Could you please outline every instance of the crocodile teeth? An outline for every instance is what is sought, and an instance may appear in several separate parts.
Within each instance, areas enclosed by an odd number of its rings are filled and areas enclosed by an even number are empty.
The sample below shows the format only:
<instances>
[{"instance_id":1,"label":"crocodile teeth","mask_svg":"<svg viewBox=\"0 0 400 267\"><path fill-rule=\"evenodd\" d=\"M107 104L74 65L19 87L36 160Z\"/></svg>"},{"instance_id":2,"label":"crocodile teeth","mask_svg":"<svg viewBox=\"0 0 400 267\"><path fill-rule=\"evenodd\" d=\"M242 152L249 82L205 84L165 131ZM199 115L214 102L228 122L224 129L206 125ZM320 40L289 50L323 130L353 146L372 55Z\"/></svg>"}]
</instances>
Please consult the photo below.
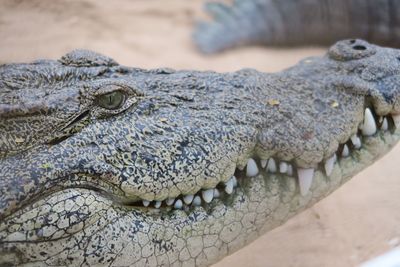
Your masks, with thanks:
<instances>
[{"instance_id":1,"label":"crocodile teeth","mask_svg":"<svg viewBox=\"0 0 400 267\"><path fill-rule=\"evenodd\" d=\"M156 201L154 205L154 207L158 209L159 208L161 207L161 201Z\"/></svg>"},{"instance_id":2,"label":"crocodile teeth","mask_svg":"<svg viewBox=\"0 0 400 267\"><path fill-rule=\"evenodd\" d=\"M233 181L233 186L234 188L237 187L237 178L234 176L231 177L231 178Z\"/></svg>"},{"instance_id":3,"label":"crocodile teeth","mask_svg":"<svg viewBox=\"0 0 400 267\"><path fill-rule=\"evenodd\" d=\"M351 139L351 140L353 144L356 149L360 149L362 145L361 140L356 134L352 136Z\"/></svg>"},{"instance_id":4,"label":"crocodile teeth","mask_svg":"<svg viewBox=\"0 0 400 267\"><path fill-rule=\"evenodd\" d=\"M395 126L397 127L395 128L400 128L400 115L394 115L392 116Z\"/></svg>"},{"instance_id":5,"label":"crocodile teeth","mask_svg":"<svg viewBox=\"0 0 400 267\"><path fill-rule=\"evenodd\" d=\"M261 167L264 168L267 166L268 160L261 160Z\"/></svg>"},{"instance_id":6,"label":"crocodile teeth","mask_svg":"<svg viewBox=\"0 0 400 267\"><path fill-rule=\"evenodd\" d=\"M175 198L169 198L165 201L166 205L170 206L175 202Z\"/></svg>"},{"instance_id":7,"label":"crocodile teeth","mask_svg":"<svg viewBox=\"0 0 400 267\"><path fill-rule=\"evenodd\" d=\"M215 188L214 191L214 198L219 198L220 197L220 193L218 189Z\"/></svg>"},{"instance_id":8,"label":"crocodile teeth","mask_svg":"<svg viewBox=\"0 0 400 267\"><path fill-rule=\"evenodd\" d=\"M257 175L259 171L256 163L254 160L255 159L250 158L247 163L246 171L246 175L249 177L252 177Z\"/></svg>"},{"instance_id":9,"label":"crocodile teeth","mask_svg":"<svg viewBox=\"0 0 400 267\"><path fill-rule=\"evenodd\" d=\"M293 176L293 166L290 164L288 164L288 169L287 173L289 176Z\"/></svg>"},{"instance_id":10,"label":"crocodile teeth","mask_svg":"<svg viewBox=\"0 0 400 267\"><path fill-rule=\"evenodd\" d=\"M334 166L335 163L337 158L335 153L332 157L327 160L326 161L324 166L325 168L326 175L329 176L332 174Z\"/></svg>"},{"instance_id":11,"label":"crocodile teeth","mask_svg":"<svg viewBox=\"0 0 400 267\"><path fill-rule=\"evenodd\" d=\"M190 204L192 203L194 196L195 195L187 195L183 197L183 199L184 203L189 205Z\"/></svg>"},{"instance_id":12,"label":"crocodile teeth","mask_svg":"<svg viewBox=\"0 0 400 267\"><path fill-rule=\"evenodd\" d=\"M303 169L299 168L298 170L299 184L300 188L300 192L302 196L306 196L308 193L313 181L314 173L314 169L310 168L311 169Z\"/></svg>"},{"instance_id":13,"label":"crocodile teeth","mask_svg":"<svg viewBox=\"0 0 400 267\"><path fill-rule=\"evenodd\" d=\"M286 173L288 170L288 164L285 162L281 162L279 165L279 172L282 173Z\"/></svg>"},{"instance_id":14,"label":"crocodile teeth","mask_svg":"<svg viewBox=\"0 0 400 267\"><path fill-rule=\"evenodd\" d=\"M388 122L386 117L385 119L384 117L381 128L383 131L387 131L389 128Z\"/></svg>"},{"instance_id":15,"label":"crocodile teeth","mask_svg":"<svg viewBox=\"0 0 400 267\"><path fill-rule=\"evenodd\" d=\"M362 134L366 136L370 136L375 134L377 130L377 128L375 120L373 115L370 109L368 108L366 108L364 114L364 121L361 128Z\"/></svg>"},{"instance_id":16,"label":"crocodile teeth","mask_svg":"<svg viewBox=\"0 0 400 267\"><path fill-rule=\"evenodd\" d=\"M275 160L271 158L268 162L267 166L267 170L272 173L275 173L277 170L277 166Z\"/></svg>"},{"instance_id":17,"label":"crocodile teeth","mask_svg":"<svg viewBox=\"0 0 400 267\"><path fill-rule=\"evenodd\" d=\"M182 200L179 199L175 202L174 207L176 209L181 209L183 207L183 203Z\"/></svg>"},{"instance_id":18,"label":"crocodile teeth","mask_svg":"<svg viewBox=\"0 0 400 267\"><path fill-rule=\"evenodd\" d=\"M260 171L260 165L267 173L281 173L290 176L295 176L297 174L299 181L299 190L302 197L308 195L314 179L315 169L311 168L298 168L294 163L292 166L291 162L278 160L272 158L266 159L257 159L249 158L245 166L241 160L242 167L238 166L236 168L245 171L246 176L251 177L256 176ZM181 195L176 198L168 198L164 200L165 204L160 201L155 201L141 200L144 207L154 206L157 210L163 205L172 207L170 208L189 210L191 206L200 206L204 203L209 203L219 197L221 201L225 201L225 196L233 194L238 184L238 179L233 175L225 182L221 182L213 188L200 190L194 194L186 195ZM376 134L378 130L373 111L367 107L364 112L364 119L359 125L360 134L359 132L352 135L346 142L341 144L338 150L329 158L320 163L319 166L323 165L324 170L327 177L331 176L334 170L336 162L341 160L341 157L345 158L350 156L354 149L361 149L365 140L363 136L367 136ZM394 115L381 116L377 118L379 129L383 131L394 130L393 127L400 128L400 114Z\"/></svg>"},{"instance_id":19,"label":"crocodile teeth","mask_svg":"<svg viewBox=\"0 0 400 267\"><path fill-rule=\"evenodd\" d=\"M234 184L233 177L229 179L225 184L225 191L227 194L231 194L233 191Z\"/></svg>"},{"instance_id":20,"label":"crocodile teeth","mask_svg":"<svg viewBox=\"0 0 400 267\"><path fill-rule=\"evenodd\" d=\"M201 200L200 196L195 196L192 202L192 205L196 206L200 206L201 204Z\"/></svg>"},{"instance_id":21,"label":"crocodile teeth","mask_svg":"<svg viewBox=\"0 0 400 267\"><path fill-rule=\"evenodd\" d=\"M342 155L340 156L344 157L348 157L350 153L348 146L345 144L343 148Z\"/></svg>"},{"instance_id":22,"label":"crocodile teeth","mask_svg":"<svg viewBox=\"0 0 400 267\"><path fill-rule=\"evenodd\" d=\"M203 200L207 203L210 203L212 201L214 193L214 189L206 189L208 190L203 190L202 193Z\"/></svg>"}]
</instances>

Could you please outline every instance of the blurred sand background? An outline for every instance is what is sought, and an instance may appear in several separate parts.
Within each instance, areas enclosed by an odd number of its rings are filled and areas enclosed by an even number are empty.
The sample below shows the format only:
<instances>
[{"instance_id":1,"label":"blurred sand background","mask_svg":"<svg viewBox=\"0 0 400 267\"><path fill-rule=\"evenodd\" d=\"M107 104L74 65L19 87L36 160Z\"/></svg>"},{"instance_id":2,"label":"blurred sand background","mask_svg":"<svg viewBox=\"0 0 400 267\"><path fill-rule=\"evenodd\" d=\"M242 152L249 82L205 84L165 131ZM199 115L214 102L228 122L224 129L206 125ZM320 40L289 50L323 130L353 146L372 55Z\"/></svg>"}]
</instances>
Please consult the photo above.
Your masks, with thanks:
<instances>
[{"instance_id":1,"label":"blurred sand background","mask_svg":"<svg viewBox=\"0 0 400 267\"><path fill-rule=\"evenodd\" d=\"M104 0L60 1L41 0L12 1L0 0L0 63L17 62L27 62L41 58L57 59L67 52L75 48L91 49L114 58L121 64L145 68L166 67L185 69L232 71L242 68L249 67L264 71L278 71L292 65L305 56L324 54L324 48L276 49L253 47L240 49L213 56L205 56L198 53L192 43L190 36L195 18L205 18L202 9L202 0L132 0L108 1ZM356 266L362 262L386 251L400 243L400 166L400 146L397 146L391 153L348 183L333 194L310 209L297 216L284 225L266 234L253 243L218 263L214 267L256 266L273 267Z\"/></svg>"}]
</instances>

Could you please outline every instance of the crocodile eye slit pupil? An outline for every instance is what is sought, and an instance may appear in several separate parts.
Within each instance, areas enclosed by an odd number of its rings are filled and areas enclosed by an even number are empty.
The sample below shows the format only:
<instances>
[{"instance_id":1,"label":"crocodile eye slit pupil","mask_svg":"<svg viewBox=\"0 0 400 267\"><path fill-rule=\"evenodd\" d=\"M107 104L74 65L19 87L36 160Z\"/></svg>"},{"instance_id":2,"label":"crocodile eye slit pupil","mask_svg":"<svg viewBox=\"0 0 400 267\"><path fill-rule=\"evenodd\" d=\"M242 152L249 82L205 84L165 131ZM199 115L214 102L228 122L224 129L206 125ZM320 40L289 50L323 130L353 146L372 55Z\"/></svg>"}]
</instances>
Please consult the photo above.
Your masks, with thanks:
<instances>
[{"instance_id":1,"label":"crocodile eye slit pupil","mask_svg":"<svg viewBox=\"0 0 400 267\"><path fill-rule=\"evenodd\" d=\"M120 91L116 91L114 92L113 92L105 94L98 96L97 100L97 104L101 107L105 108L106 109L112 110L120 108L122 106L126 99L125 94Z\"/></svg>"}]
</instances>

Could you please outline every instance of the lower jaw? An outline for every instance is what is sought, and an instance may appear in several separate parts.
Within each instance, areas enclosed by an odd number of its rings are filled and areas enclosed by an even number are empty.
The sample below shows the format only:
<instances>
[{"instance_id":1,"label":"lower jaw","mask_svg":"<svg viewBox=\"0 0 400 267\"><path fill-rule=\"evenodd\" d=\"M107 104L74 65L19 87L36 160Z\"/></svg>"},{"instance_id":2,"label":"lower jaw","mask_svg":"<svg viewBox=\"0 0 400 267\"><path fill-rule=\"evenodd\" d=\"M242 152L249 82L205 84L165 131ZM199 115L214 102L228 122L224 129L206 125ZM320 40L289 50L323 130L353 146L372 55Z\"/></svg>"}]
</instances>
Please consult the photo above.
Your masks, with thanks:
<instances>
[{"instance_id":1,"label":"lower jaw","mask_svg":"<svg viewBox=\"0 0 400 267\"><path fill-rule=\"evenodd\" d=\"M285 175L261 172L256 176L251 178L245 177L239 177L237 190L225 199L217 199L205 207L197 207L189 211L177 210L170 211L175 215L171 217L170 223L177 225L184 225L190 228L193 233L202 235L204 240L209 236L217 234L223 244L217 250L225 251L214 258L208 257L210 264L227 255L231 254L256 239L262 234L282 225L292 217L324 198L364 169L388 152L400 139L400 132L398 129L395 133L385 132L379 132L374 137L365 138L362 149L354 151L349 157L338 159L331 175L327 177L324 170L320 169L316 170L313 182L308 195L301 196L297 178ZM199 218L197 222L191 221L186 218Z\"/></svg>"},{"instance_id":2,"label":"lower jaw","mask_svg":"<svg viewBox=\"0 0 400 267\"><path fill-rule=\"evenodd\" d=\"M238 186L233 194L214 200L206 206L193 207L189 210L174 210L138 209L133 207L114 204L110 201L105 204L112 212L105 212L113 216L113 220L107 221L100 225L101 220L88 224L86 229L63 239L45 241L50 249L63 248L70 243L75 244L76 240L87 238L86 233L92 232L105 237L111 232L118 237L118 242L129 244L141 242L140 236L152 240L162 240L166 245L169 241L177 250L167 251L168 259L179 258L176 251L182 251L192 248L202 252L186 261L194 261L196 266L204 266L209 265L223 257L234 252L257 238L264 232L269 231L285 222L290 218L328 195L363 169L367 167L390 150L400 138L400 130L394 133L386 132L380 132L373 137L365 138L362 149L354 151L348 158L339 158L329 178L322 169L316 170L313 182L308 195L301 196L297 179L286 175L261 172L255 177L249 178L244 176L238 179ZM23 242L0 244L0 254L5 259L7 255L2 255L3 251L13 251L15 248L22 252L37 256L38 243ZM138 255L127 252L113 263L123 265L126 261L129 265L140 266L141 254L145 250L141 248ZM89 248L92 241L96 245L96 238L85 240ZM206 247L207 241L216 239L212 246ZM128 229L134 227L138 222L143 228ZM127 227L125 231L115 227L115 225ZM24 255L29 262L30 255ZM76 251L77 258L82 254ZM84 189L77 189L79 194ZM92 264L97 263L95 258ZM10 257L14 254L10 252ZM157 255L156 251L152 254Z\"/></svg>"},{"instance_id":3,"label":"lower jaw","mask_svg":"<svg viewBox=\"0 0 400 267\"><path fill-rule=\"evenodd\" d=\"M202 221L198 221L199 224L204 223L203 228L216 222L220 222L225 225L239 220L243 228L250 227L237 234L237 244L241 244L235 250L257 238L261 234L281 225L294 216L327 196L364 169L368 167L391 150L400 139L400 129L393 132L379 132L375 135L364 139L363 146L360 150L355 150L347 157L338 159L329 178L323 169L317 169L309 193L305 196L301 196L297 178L277 173L273 174L264 172L260 172L257 176L249 178L243 173L238 176L238 186L232 195L228 195L223 198L216 199L207 205L193 208L189 210L169 210L168 215L173 214L172 218L180 218L189 217L195 214L201 214ZM241 214L235 221L236 214ZM145 217L149 214L144 212Z\"/></svg>"}]
</instances>

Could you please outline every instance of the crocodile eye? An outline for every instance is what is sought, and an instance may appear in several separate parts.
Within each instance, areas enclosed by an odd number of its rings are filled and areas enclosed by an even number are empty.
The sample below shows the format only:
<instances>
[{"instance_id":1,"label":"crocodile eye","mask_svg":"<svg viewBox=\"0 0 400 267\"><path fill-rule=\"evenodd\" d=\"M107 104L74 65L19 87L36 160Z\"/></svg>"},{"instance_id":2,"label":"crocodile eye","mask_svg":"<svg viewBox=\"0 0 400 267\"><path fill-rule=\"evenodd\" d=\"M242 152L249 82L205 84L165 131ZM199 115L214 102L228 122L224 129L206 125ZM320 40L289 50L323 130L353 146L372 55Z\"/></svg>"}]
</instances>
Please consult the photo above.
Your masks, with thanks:
<instances>
[{"instance_id":1,"label":"crocodile eye","mask_svg":"<svg viewBox=\"0 0 400 267\"><path fill-rule=\"evenodd\" d=\"M114 110L120 108L124 103L126 99L126 97L124 93L120 91L115 91L113 92L108 93L98 96L97 99L97 104L101 107L106 108L104 109Z\"/></svg>"}]
</instances>

